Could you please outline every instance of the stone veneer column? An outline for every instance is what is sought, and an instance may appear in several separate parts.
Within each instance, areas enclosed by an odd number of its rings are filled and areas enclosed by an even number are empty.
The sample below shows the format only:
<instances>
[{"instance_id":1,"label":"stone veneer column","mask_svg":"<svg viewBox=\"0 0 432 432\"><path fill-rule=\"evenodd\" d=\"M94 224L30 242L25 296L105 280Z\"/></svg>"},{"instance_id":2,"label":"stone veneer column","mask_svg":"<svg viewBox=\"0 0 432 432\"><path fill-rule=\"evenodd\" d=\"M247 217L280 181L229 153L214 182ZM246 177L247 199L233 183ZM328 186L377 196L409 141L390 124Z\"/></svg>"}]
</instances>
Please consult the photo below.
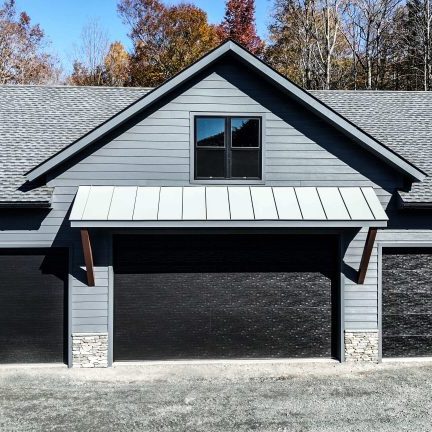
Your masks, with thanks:
<instances>
[{"instance_id":1,"label":"stone veneer column","mask_svg":"<svg viewBox=\"0 0 432 432\"><path fill-rule=\"evenodd\" d=\"M72 367L83 368L104 368L108 367L108 333L97 333L93 334L89 333L72 333Z\"/></svg>"},{"instance_id":2,"label":"stone veneer column","mask_svg":"<svg viewBox=\"0 0 432 432\"><path fill-rule=\"evenodd\" d=\"M345 333L345 360L348 362L358 362L362 361L371 362L378 362L378 330L362 330L358 331L354 330L347 330Z\"/></svg>"}]
</instances>

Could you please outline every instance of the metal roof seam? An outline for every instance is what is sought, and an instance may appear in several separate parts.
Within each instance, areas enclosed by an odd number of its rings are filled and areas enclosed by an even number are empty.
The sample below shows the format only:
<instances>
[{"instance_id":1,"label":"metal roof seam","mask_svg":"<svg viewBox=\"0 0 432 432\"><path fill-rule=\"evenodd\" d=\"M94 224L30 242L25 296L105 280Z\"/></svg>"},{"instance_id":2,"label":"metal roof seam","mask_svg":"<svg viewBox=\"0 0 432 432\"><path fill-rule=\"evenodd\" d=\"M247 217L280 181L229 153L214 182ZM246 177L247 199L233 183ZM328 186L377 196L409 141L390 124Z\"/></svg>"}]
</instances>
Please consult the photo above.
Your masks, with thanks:
<instances>
[{"instance_id":1,"label":"metal roof seam","mask_svg":"<svg viewBox=\"0 0 432 432\"><path fill-rule=\"evenodd\" d=\"M364 197L364 201L365 200L368 207L371 213L374 220L376 220L376 218L373 210L370 204L369 203L367 198L364 193L362 188L359 188L363 197Z\"/></svg>"},{"instance_id":2,"label":"metal roof seam","mask_svg":"<svg viewBox=\"0 0 432 432\"><path fill-rule=\"evenodd\" d=\"M304 220L305 220L304 216L303 215L302 209L298 198L296 189L297 188L293 187L294 194L297 201L298 207L303 221Z\"/></svg>"}]
</instances>

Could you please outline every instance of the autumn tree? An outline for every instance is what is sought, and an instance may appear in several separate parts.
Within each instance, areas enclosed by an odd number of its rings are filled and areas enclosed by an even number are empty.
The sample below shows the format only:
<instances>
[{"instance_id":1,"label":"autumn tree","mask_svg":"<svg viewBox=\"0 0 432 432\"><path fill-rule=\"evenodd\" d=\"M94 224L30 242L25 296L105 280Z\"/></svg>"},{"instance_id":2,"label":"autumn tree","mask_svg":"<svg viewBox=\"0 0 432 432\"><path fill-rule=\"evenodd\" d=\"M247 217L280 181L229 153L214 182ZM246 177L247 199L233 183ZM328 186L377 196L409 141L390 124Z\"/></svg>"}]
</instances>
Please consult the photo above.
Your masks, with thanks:
<instances>
[{"instance_id":1,"label":"autumn tree","mask_svg":"<svg viewBox=\"0 0 432 432\"><path fill-rule=\"evenodd\" d=\"M341 79L340 64L347 50L347 45L341 33L341 14L345 6L342 0L275 0L276 8L270 28L270 42L265 58L278 70L303 86L309 89L321 88L328 89L335 86L337 81Z\"/></svg>"},{"instance_id":2,"label":"autumn tree","mask_svg":"<svg viewBox=\"0 0 432 432\"><path fill-rule=\"evenodd\" d=\"M170 6L166 5L159 0L120 0L118 10L124 21L130 28L130 34L133 44L133 51L130 58L130 85L155 86L167 80L205 54L219 43L217 28L208 23L207 14L202 10L191 4L186 3Z\"/></svg>"},{"instance_id":3,"label":"autumn tree","mask_svg":"<svg viewBox=\"0 0 432 432\"><path fill-rule=\"evenodd\" d=\"M255 4L254 0L227 0L225 14L224 18L219 28L221 38L224 39L230 38L236 41L253 53L257 55L262 54L264 49L264 43L257 34L255 20Z\"/></svg>"},{"instance_id":4,"label":"autumn tree","mask_svg":"<svg viewBox=\"0 0 432 432\"><path fill-rule=\"evenodd\" d=\"M59 76L59 69L57 61L53 56L46 52L47 43L43 31L39 25L32 25L31 20L28 14L24 12L19 13L17 12L14 0L6 0L0 8L0 84L39 84L57 81Z\"/></svg>"},{"instance_id":5,"label":"autumn tree","mask_svg":"<svg viewBox=\"0 0 432 432\"><path fill-rule=\"evenodd\" d=\"M105 75L106 83L112 86L123 86L129 81L130 65L130 60L129 55L122 44L118 41L111 44L107 54L104 60Z\"/></svg>"},{"instance_id":6,"label":"autumn tree","mask_svg":"<svg viewBox=\"0 0 432 432\"><path fill-rule=\"evenodd\" d=\"M271 65L284 75L288 77L304 87L310 89L316 87L316 70L313 52L314 39L312 33L312 15L309 2L304 4L299 1L295 0L288 1L284 0L276 0L272 23L269 28L269 33L270 43L266 49L265 58Z\"/></svg>"}]
</instances>

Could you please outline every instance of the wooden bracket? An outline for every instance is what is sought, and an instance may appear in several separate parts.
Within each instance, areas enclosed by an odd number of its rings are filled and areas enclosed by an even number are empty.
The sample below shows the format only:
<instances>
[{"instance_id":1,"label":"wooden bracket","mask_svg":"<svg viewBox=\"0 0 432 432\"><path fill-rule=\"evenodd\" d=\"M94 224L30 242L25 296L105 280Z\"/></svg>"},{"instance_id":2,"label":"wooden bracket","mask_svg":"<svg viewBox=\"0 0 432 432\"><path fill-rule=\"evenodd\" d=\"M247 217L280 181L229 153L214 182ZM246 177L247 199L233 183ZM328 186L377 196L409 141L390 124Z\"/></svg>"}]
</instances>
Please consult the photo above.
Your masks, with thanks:
<instances>
[{"instance_id":1,"label":"wooden bracket","mask_svg":"<svg viewBox=\"0 0 432 432\"><path fill-rule=\"evenodd\" d=\"M358 274L358 284L363 284L365 279L373 248L377 232L377 228L369 228L364 248L359 269Z\"/></svg>"},{"instance_id":2,"label":"wooden bracket","mask_svg":"<svg viewBox=\"0 0 432 432\"><path fill-rule=\"evenodd\" d=\"M81 238L85 263L87 276L87 280L88 286L94 287L95 285L94 269L92 249L89 234L88 229L81 229Z\"/></svg>"}]
</instances>

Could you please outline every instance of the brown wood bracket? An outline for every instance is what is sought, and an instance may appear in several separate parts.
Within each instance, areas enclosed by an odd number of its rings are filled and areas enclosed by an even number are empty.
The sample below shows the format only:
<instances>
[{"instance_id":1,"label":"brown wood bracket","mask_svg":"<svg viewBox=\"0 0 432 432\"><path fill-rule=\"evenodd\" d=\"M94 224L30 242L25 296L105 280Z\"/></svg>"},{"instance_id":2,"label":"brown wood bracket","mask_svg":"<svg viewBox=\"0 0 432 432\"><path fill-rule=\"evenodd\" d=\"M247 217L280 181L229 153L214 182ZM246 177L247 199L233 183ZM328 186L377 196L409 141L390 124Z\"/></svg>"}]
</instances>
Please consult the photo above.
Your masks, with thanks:
<instances>
[{"instance_id":1,"label":"brown wood bracket","mask_svg":"<svg viewBox=\"0 0 432 432\"><path fill-rule=\"evenodd\" d=\"M365 279L372 252L376 237L377 229L373 227L369 228L364 248L359 269L358 274L358 284L363 284Z\"/></svg>"},{"instance_id":2,"label":"brown wood bracket","mask_svg":"<svg viewBox=\"0 0 432 432\"><path fill-rule=\"evenodd\" d=\"M81 229L81 238L85 263L87 276L87 280L88 286L94 287L95 285L94 269L92 249L88 229Z\"/></svg>"}]
</instances>

